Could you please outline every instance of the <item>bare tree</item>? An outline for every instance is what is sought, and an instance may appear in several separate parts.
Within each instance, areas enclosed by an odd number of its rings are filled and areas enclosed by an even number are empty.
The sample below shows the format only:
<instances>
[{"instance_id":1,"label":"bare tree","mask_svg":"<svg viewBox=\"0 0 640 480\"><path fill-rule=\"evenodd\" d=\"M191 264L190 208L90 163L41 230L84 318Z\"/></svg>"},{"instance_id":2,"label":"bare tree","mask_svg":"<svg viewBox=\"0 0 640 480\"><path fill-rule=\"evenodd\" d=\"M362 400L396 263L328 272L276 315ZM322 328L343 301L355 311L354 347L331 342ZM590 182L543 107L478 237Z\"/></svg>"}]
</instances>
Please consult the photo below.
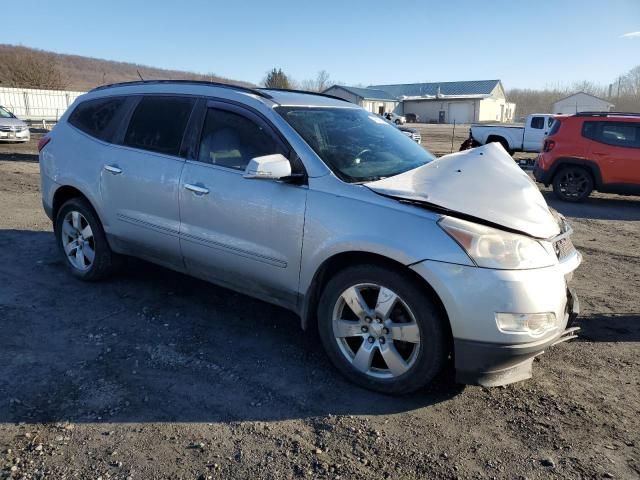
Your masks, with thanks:
<instances>
[{"instance_id":1,"label":"bare tree","mask_svg":"<svg viewBox=\"0 0 640 480\"><path fill-rule=\"evenodd\" d=\"M274 68L267 73L263 81L264 86L268 88L277 88L288 89L292 87L292 82L286 74L279 68Z\"/></svg>"},{"instance_id":2,"label":"bare tree","mask_svg":"<svg viewBox=\"0 0 640 480\"><path fill-rule=\"evenodd\" d=\"M325 70L320 70L317 74L315 79L311 79L303 80L300 85L302 90L317 92L322 92L331 86L330 83L331 82L329 73Z\"/></svg>"},{"instance_id":3,"label":"bare tree","mask_svg":"<svg viewBox=\"0 0 640 480\"><path fill-rule=\"evenodd\" d=\"M39 52L28 49L19 49L2 56L3 69L3 83L9 86L17 87L51 89L66 89L67 83L58 67L54 56L43 52Z\"/></svg>"}]
</instances>

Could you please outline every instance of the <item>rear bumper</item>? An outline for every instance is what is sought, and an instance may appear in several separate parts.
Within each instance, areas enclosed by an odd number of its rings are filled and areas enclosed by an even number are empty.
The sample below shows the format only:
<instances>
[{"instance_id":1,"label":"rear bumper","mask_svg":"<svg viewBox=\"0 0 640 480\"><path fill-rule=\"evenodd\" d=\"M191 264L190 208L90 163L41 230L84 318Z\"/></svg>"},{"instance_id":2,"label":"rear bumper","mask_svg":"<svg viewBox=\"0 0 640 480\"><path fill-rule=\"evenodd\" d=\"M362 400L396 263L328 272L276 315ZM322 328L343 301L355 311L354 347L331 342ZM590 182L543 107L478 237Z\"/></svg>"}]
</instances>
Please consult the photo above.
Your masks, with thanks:
<instances>
[{"instance_id":1,"label":"rear bumper","mask_svg":"<svg viewBox=\"0 0 640 480\"><path fill-rule=\"evenodd\" d=\"M551 178L551 170L543 170L540 166L539 161L537 158L533 170L533 174L536 181L545 185L549 185Z\"/></svg>"},{"instance_id":2,"label":"rear bumper","mask_svg":"<svg viewBox=\"0 0 640 480\"><path fill-rule=\"evenodd\" d=\"M533 359L552 346L576 338L579 327L572 327L573 322L579 314L579 301L573 292L568 288L565 317L567 329L552 337L533 342L509 345L454 339L456 378L457 382L466 384L481 385L487 387L500 386L531 378Z\"/></svg>"}]
</instances>

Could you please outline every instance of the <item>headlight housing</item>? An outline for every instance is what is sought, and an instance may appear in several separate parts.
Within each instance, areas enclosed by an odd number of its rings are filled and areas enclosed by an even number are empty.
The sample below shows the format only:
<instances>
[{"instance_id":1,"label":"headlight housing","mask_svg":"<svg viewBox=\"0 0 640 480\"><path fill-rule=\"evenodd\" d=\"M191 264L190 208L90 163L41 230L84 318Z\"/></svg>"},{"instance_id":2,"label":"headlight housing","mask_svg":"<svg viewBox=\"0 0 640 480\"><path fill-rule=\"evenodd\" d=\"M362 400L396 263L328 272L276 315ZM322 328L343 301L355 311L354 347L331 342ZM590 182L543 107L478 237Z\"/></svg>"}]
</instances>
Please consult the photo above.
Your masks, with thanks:
<instances>
[{"instance_id":1,"label":"headlight housing","mask_svg":"<svg viewBox=\"0 0 640 480\"><path fill-rule=\"evenodd\" d=\"M456 218L446 216L438 221L439 226L453 238L479 267L498 269L527 269L540 268L554 265L557 261L549 242L540 241L526 236L512 233Z\"/></svg>"}]
</instances>

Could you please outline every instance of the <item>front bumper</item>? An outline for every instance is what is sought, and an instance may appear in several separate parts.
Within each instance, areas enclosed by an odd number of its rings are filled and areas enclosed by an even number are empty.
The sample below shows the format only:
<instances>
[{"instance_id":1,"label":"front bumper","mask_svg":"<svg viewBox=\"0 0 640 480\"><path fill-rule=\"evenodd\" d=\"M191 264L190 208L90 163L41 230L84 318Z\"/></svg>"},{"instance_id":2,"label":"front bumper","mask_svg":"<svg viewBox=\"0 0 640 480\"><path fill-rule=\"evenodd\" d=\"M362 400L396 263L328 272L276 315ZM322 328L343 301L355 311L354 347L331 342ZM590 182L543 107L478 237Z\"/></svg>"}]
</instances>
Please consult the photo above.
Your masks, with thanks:
<instances>
[{"instance_id":1,"label":"front bumper","mask_svg":"<svg viewBox=\"0 0 640 480\"><path fill-rule=\"evenodd\" d=\"M527 270L495 270L426 260L410 267L428 282L441 300L448 316L454 344L454 354L458 380L464 383L479 384L489 386L504 385L530 377L533 358L550 346L564 340L567 329L579 311L577 299L568 289L568 283L581 261L581 253L575 251L554 266ZM524 313L553 312L556 319L555 328L537 336L524 332L505 332L498 329L495 316L496 312ZM570 330L568 339L574 337L574 330Z\"/></svg>"},{"instance_id":2,"label":"front bumper","mask_svg":"<svg viewBox=\"0 0 640 480\"><path fill-rule=\"evenodd\" d=\"M477 342L468 340L454 339L456 378L457 383L481 385L487 387L500 386L531 378L533 361L535 357L541 354L549 347L576 338L579 327L571 327L579 313L579 302L574 293L568 288L567 293L567 307L565 315L566 324L568 328L552 337L528 343L511 345Z\"/></svg>"},{"instance_id":3,"label":"front bumper","mask_svg":"<svg viewBox=\"0 0 640 480\"><path fill-rule=\"evenodd\" d=\"M7 141L11 142L22 141L30 141L30 131L27 129L20 131L0 131L0 141Z\"/></svg>"}]
</instances>

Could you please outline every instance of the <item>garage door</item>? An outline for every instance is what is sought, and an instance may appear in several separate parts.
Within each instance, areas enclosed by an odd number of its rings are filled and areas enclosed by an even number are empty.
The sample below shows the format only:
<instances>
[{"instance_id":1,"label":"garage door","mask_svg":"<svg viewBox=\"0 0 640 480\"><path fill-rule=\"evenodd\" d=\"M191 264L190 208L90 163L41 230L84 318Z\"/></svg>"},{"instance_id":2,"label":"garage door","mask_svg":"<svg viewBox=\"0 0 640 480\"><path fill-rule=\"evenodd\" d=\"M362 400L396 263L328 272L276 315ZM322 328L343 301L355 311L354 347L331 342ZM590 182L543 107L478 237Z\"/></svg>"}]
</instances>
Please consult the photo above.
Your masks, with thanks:
<instances>
[{"instance_id":1,"label":"garage door","mask_svg":"<svg viewBox=\"0 0 640 480\"><path fill-rule=\"evenodd\" d=\"M449 116L447 120L448 123L453 123L454 121L459 124L460 123L473 123L473 103L467 102L458 102L454 103L449 103Z\"/></svg>"}]
</instances>

